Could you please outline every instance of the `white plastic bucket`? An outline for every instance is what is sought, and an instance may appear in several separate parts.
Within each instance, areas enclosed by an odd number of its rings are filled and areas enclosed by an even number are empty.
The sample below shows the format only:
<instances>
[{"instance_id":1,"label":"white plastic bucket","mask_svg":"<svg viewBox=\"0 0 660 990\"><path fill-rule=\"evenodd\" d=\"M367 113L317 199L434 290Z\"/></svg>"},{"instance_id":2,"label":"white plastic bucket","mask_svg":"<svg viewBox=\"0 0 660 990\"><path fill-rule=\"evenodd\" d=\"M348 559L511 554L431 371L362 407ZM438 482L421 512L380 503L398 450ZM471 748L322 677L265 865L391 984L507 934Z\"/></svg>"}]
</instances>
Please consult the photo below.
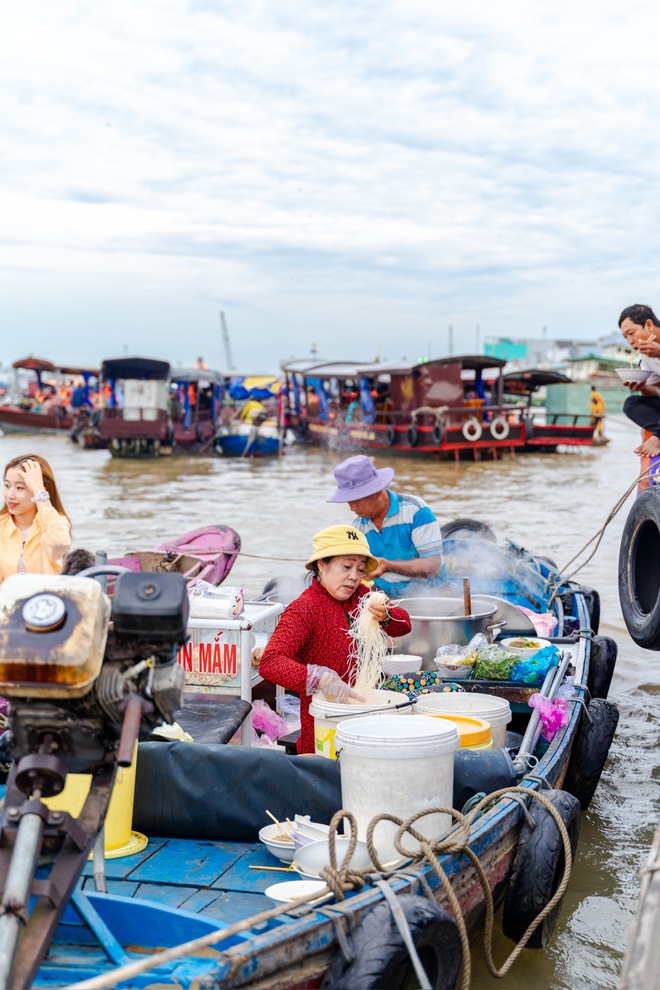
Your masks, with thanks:
<instances>
[{"instance_id":1,"label":"white plastic bucket","mask_svg":"<svg viewBox=\"0 0 660 990\"><path fill-rule=\"evenodd\" d=\"M339 703L328 701L321 695L314 695L309 710L315 721L315 754L329 758L336 759L334 739L337 727L346 715L379 714L379 709L384 709L384 714L395 705L405 704L408 699L405 694L386 690L373 689L367 693L366 702ZM411 714L411 706L395 711L395 714Z\"/></svg>"},{"instance_id":2,"label":"white plastic bucket","mask_svg":"<svg viewBox=\"0 0 660 990\"><path fill-rule=\"evenodd\" d=\"M506 740L506 727L512 718L510 703L505 699L483 693L439 692L420 696L413 710L418 715L438 715L451 714L483 719L490 723L492 731L493 748L505 748Z\"/></svg>"},{"instance_id":3,"label":"white plastic bucket","mask_svg":"<svg viewBox=\"0 0 660 990\"><path fill-rule=\"evenodd\" d=\"M343 807L356 817L359 838L365 840L369 823L375 815L389 813L403 819L432 807L442 806L451 807L453 797L454 753L459 747L458 732L453 724L440 719L402 719L387 715L354 718L339 722L334 742L339 756ZM378 824L374 832L374 843L382 865L401 858L393 843L397 827L394 823L383 821ZM452 824L450 815L442 813L425 816L414 827L430 839L438 839L449 831ZM407 850L414 851L418 844L409 836L403 841Z\"/></svg>"}]
</instances>

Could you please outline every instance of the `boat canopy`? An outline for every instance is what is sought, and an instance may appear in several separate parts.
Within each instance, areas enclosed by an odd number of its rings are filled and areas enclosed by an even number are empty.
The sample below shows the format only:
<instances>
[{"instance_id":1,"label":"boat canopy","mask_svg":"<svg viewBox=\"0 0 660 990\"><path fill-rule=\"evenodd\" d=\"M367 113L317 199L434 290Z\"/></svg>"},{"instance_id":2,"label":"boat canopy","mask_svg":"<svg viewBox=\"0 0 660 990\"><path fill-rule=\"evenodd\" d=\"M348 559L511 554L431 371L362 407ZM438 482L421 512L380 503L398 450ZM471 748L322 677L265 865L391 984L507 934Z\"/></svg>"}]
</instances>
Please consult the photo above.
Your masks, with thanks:
<instances>
[{"instance_id":1,"label":"boat canopy","mask_svg":"<svg viewBox=\"0 0 660 990\"><path fill-rule=\"evenodd\" d=\"M109 359L102 362L101 374L104 379L112 379L116 380L127 379L152 380L165 380L169 377L170 367L169 362L139 357Z\"/></svg>"},{"instance_id":2,"label":"boat canopy","mask_svg":"<svg viewBox=\"0 0 660 990\"><path fill-rule=\"evenodd\" d=\"M48 371L53 372L58 370L57 366L51 362L37 357L29 356L29 357L15 361L12 366L15 369L19 369L30 370L38 372Z\"/></svg>"},{"instance_id":3,"label":"boat canopy","mask_svg":"<svg viewBox=\"0 0 660 990\"><path fill-rule=\"evenodd\" d=\"M504 374L502 378L505 391L524 393L532 393L545 386L552 384L568 383L572 380L560 372L544 369L524 369Z\"/></svg>"},{"instance_id":4,"label":"boat canopy","mask_svg":"<svg viewBox=\"0 0 660 990\"><path fill-rule=\"evenodd\" d=\"M249 399L262 400L276 397L281 392L283 385L281 378L274 376L237 376L231 378L229 386L229 395L235 402Z\"/></svg>"},{"instance_id":5,"label":"boat canopy","mask_svg":"<svg viewBox=\"0 0 660 990\"><path fill-rule=\"evenodd\" d=\"M89 377L99 377L99 369L74 366L58 366L59 373L75 377L81 377L85 379Z\"/></svg>"},{"instance_id":6,"label":"boat canopy","mask_svg":"<svg viewBox=\"0 0 660 990\"><path fill-rule=\"evenodd\" d=\"M437 365L460 364L463 370L471 370L479 372L492 368L499 369L503 368L507 362L503 359L482 355L452 355L426 361L418 362L397 361L360 365L359 370L361 374L366 374L371 376L385 373L392 374L410 374L416 369Z\"/></svg>"},{"instance_id":7,"label":"boat canopy","mask_svg":"<svg viewBox=\"0 0 660 990\"><path fill-rule=\"evenodd\" d=\"M179 367L170 368L169 378L174 383L205 383L208 385L224 385L225 381L225 375L218 371L210 369L206 369Z\"/></svg>"}]
</instances>

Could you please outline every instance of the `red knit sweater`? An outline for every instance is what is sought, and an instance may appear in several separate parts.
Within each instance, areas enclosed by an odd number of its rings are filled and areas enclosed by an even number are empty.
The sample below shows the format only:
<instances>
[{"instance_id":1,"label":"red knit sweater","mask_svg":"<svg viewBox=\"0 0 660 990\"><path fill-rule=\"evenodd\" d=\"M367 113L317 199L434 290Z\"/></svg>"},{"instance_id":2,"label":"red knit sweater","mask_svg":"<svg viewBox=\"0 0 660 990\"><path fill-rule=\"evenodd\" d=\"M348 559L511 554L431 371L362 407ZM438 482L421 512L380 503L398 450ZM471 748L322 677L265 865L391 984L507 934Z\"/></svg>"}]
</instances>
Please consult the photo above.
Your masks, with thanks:
<instances>
[{"instance_id":1,"label":"red knit sweater","mask_svg":"<svg viewBox=\"0 0 660 990\"><path fill-rule=\"evenodd\" d=\"M299 693L301 702L301 734L298 744L298 753L314 753L314 718L308 713L311 697L306 694L307 664L315 664L330 668L351 685L355 680L355 671L349 664L349 655L353 640L349 635L349 615L355 611L361 598L371 592L364 584L346 601L342 602L332 597L318 581L314 580L310 586L286 608L265 649L258 669L262 678ZM408 612L398 607L390 607L391 622L386 627L387 636L399 637L407 634L412 628Z\"/></svg>"}]
</instances>

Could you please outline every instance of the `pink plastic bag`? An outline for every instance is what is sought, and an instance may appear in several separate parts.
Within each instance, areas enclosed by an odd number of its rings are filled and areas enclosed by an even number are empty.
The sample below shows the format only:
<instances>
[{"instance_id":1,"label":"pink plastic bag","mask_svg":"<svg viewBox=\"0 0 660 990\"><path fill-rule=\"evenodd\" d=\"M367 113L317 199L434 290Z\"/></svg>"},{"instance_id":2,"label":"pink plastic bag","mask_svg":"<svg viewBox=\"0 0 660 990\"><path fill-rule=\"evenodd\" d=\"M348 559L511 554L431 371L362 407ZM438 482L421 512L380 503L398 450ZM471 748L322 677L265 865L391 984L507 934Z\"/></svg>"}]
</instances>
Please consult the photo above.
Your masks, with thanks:
<instances>
[{"instance_id":1,"label":"pink plastic bag","mask_svg":"<svg viewBox=\"0 0 660 990\"><path fill-rule=\"evenodd\" d=\"M531 696L528 703L530 706L538 709L543 728L542 735L548 742L552 741L557 731L568 723L569 717L566 700L562 698L551 701L538 693Z\"/></svg>"},{"instance_id":2,"label":"pink plastic bag","mask_svg":"<svg viewBox=\"0 0 660 990\"><path fill-rule=\"evenodd\" d=\"M282 736L288 734L289 730L285 719L272 710L268 704L263 700L257 699L252 702L252 725L253 729L261 732L268 737L269 741L273 742Z\"/></svg>"},{"instance_id":3,"label":"pink plastic bag","mask_svg":"<svg viewBox=\"0 0 660 990\"><path fill-rule=\"evenodd\" d=\"M536 613L522 606L518 606L523 613L528 616L534 626L536 633L542 637L553 636L557 624L557 618L553 614L548 612L544 613Z\"/></svg>"}]
</instances>

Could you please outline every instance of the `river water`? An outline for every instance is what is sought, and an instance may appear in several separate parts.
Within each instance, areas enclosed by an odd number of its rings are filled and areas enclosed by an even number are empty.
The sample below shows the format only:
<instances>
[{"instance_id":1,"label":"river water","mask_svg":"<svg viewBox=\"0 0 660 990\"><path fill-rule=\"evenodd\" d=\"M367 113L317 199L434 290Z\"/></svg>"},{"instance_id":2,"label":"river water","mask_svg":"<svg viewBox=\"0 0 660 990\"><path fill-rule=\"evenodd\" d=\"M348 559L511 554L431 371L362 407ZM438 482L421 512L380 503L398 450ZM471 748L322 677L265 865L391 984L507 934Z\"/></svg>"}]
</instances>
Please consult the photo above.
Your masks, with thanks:
<instances>
[{"instance_id":1,"label":"river water","mask_svg":"<svg viewBox=\"0 0 660 990\"><path fill-rule=\"evenodd\" d=\"M83 451L63 437L24 437L0 436L0 463L25 452L39 452L51 462L74 532L74 545L117 555L128 549L153 549L164 540L213 522L229 524L241 534L244 555L238 559L227 582L244 587L247 597L258 597L268 577L299 578L316 530L351 519L347 508L324 502L334 489L332 468L342 456L332 451L291 447L278 459L171 458L154 461L116 461L105 451ZM526 950L503 981L490 977L478 945L473 952L473 990L590 990L615 990L639 891L638 872L646 858L658 817L660 686L658 655L635 647L624 626L618 601L617 568L620 534L633 496L608 527L595 557L579 572L581 582L599 589L602 606L601 632L619 643L619 657L610 695L620 708L619 727L594 802L583 816L577 861L552 944L543 952ZM609 446L548 455L527 455L505 460L445 465L404 456L390 460L396 471L394 487L424 496L442 523L457 517L479 518L498 533L554 559L562 568L601 527L613 506L638 474L638 460L632 453L638 431L621 416L610 416L605 423ZM496 963L501 964L513 946L500 935L495 944ZM378 467L389 462L377 456Z\"/></svg>"}]
</instances>

